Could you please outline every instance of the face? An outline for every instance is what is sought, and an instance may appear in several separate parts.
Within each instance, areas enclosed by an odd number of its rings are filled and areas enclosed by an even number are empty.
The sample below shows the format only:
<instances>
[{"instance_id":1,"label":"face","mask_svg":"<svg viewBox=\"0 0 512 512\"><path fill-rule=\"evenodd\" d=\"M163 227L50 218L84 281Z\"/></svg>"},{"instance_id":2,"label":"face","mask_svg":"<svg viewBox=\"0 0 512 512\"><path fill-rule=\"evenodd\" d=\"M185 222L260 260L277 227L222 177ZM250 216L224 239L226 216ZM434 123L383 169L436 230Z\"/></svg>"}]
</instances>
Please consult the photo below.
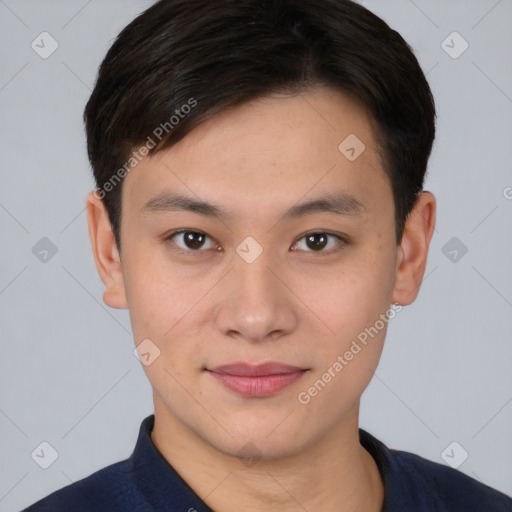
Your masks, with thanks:
<instances>
[{"instance_id":1,"label":"face","mask_svg":"<svg viewBox=\"0 0 512 512\"><path fill-rule=\"evenodd\" d=\"M294 97L272 96L243 105L202 124L172 148L142 161L125 178L122 195L121 257L123 289L137 346L144 340L154 362L143 367L154 389L155 414L168 415L213 447L225 453L236 454L248 441L262 456L272 458L298 453L348 422L379 361L386 330L385 318L393 300L399 252L395 237L394 206L390 184L383 170L369 117L361 107L342 94L326 89L318 89ZM373 335L361 340L371 327Z\"/></svg>"}]
</instances>

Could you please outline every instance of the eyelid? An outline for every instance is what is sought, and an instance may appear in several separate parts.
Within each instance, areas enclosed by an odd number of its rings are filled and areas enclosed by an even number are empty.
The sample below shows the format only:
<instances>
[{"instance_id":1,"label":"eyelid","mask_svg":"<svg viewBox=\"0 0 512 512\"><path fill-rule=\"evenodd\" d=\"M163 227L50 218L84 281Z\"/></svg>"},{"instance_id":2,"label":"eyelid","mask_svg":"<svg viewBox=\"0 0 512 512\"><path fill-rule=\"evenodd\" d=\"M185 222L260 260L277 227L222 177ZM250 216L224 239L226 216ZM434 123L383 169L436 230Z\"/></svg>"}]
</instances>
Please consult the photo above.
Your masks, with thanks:
<instances>
[{"instance_id":1,"label":"eyelid","mask_svg":"<svg viewBox=\"0 0 512 512\"><path fill-rule=\"evenodd\" d=\"M200 234L211 240L217 246L216 250L220 251L218 243L215 239L203 231L193 228L182 228L166 234L161 238L164 243L169 241L174 243L176 251L186 254L199 254L211 250L211 248L205 249L200 248L196 250L184 249L171 240L177 235L189 232ZM300 250L301 252L328 255L337 252L340 248L349 243L346 236L328 231L318 230L312 230L298 236L294 242L293 242L291 247L295 247L299 241L310 235L322 234L336 238L339 242L338 246L327 251L322 250L318 251L310 250Z\"/></svg>"},{"instance_id":2,"label":"eyelid","mask_svg":"<svg viewBox=\"0 0 512 512\"><path fill-rule=\"evenodd\" d=\"M206 238L211 240L217 246L217 250L219 250L217 241L212 237L206 233L200 230L193 228L182 228L166 234L162 237L162 242L170 242L174 244L176 251L185 254L191 254L193 255L207 252L213 248L204 249L202 248L194 250L190 249L185 249L177 245L173 240L174 237L180 234L187 233L194 233L204 235Z\"/></svg>"},{"instance_id":3,"label":"eyelid","mask_svg":"<svg viewBox=\"0 0 512 512\"><path fill-rule=\"evenodd\" d=\"M300 250L300 252L323 255L329 255L338 252L345 244L346 246L349 242L346 236L328 231L318 230L313 230L300 235L292 245L292 247L295 247L299 241L310 235L322 234L333 237L337 239L339 243L336 247L326 251L322 250L318 251L310 250Z\"/></svg>"}]
</instances>

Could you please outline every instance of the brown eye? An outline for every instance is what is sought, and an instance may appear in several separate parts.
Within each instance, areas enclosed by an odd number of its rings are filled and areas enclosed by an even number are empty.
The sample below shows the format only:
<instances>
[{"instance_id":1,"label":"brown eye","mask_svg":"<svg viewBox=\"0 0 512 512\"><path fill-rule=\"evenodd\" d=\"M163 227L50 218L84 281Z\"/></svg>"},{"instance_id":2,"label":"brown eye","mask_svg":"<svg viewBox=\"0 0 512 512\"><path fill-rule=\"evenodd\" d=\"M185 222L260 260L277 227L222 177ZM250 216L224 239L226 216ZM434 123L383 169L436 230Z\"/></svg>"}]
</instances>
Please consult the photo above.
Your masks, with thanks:
<instances>
[{"instance_id":1,"label":"brown eye","mask_svg":"<svg viewBox=\"0 0 512 512\"><path fill-rule=\"evenodd\" d=\"M313 232L305 235L294 244L293 249L308 252L312 252L327 253L336 251L336 245L343 245L345 242L340 236L323 232Z\"/></svg>"},{"instance_id":2,"label":"brown eye","mask_svg":"<svg viewBox=\"0 0 512 512\"><path fill-rule=\"evenodd\" d=\"M205 234L201 232L190 230L181 230L183 231L176 232L169 236L168 239L172 240L177 246L184 250L191 251L197 251L209 249L214 247L213 241Z\"/></svg>"},{"instance_id":3,"label":"brown eye","mask_svg":"<svg viewBox=\"0 0 512 512\"><path fill-rule=\"evenodd\" d=\"M324 249L328 242L328 239L326 235L322 233L317 234L312 234L305 237L306 241L306 245L311 249L315 251Z\"/></svg>"}]
</instances>

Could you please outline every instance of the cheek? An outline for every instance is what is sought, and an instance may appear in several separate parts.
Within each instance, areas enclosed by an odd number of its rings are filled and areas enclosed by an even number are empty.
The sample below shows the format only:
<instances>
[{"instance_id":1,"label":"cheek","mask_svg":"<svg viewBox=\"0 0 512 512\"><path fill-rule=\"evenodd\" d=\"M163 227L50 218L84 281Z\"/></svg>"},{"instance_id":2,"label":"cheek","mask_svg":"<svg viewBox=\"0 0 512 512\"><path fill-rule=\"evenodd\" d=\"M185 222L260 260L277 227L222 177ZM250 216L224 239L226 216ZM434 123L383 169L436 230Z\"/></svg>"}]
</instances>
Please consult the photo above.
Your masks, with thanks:
<instances>
[{"instance_id":1,"label":"cheek","mask_svg":"<svg viewBox=\"0 0 512 512\"><path fill-rule=\"evenodd\" d=\"M127 290L127 297L134 340L137 345L144 340L151 340L150 349L156 356L149 365L143 364L143 369L157 394L173 403L186 405L181 386L191 378L191 369L197 367L197 352L203 350L198 344L199 337L194 335L195 324L191 321L194 316L194 307L203 289L200 281L178 276L176 269L171 269L160 263L153 262L152 264L135 265L134 270L130 269L130 274Z\"/></svg>"},{"instance_id":2,"label":"cheek","mask_svg":"<svg viewBox=\"0 0 512 512\"><path fill-rule=\"evenodd\" d=\"M126 259L123 264L125 287L132 326L135 340L153 337L157 340L163 340L172 333L174 328L186 315L194 300L200 292L200 280L192 280L181 274L176 266L170 265L158 257L159 251L132 247L126 251Z\"/></svg>"},{"instance_id":3,"label":"cheek","mask_svg":"<svg viewBox=\"0 0 512 512\"><path fill-rule=\"evenodd\" d=\"M344 270L338 273L325 287L322 294L317 294L315 298L316 307L324 314L324 319L333 332L319 341L315 371L308 383L313 394L317 393L313 406L322 410L334 402L339 403L340 409L332 413L335 415L351 405L362 393L370 381L377 366L381 355L389 319L394 317L395 313L390 314L390 308L394 278L394 264L392 249L377 251L373 250L359 253L358 257ZM309 393L306 388L307 396L303 399L308 400ZM365 257L364 254L377 255Z\"/></svg>"},{"instance_id":4,"label":"cheek","mask_svg":"<svg viewBox=\"0 0 512 512\"><path fill-rule=\"evenodd\" d=\"M390 306L393 289L395 265L392 250L374 250L358 251L342 262L337 268L321 269L304 273L299 284L302 296L307 298L307 303L317 315L322 334L326 339L325 346L340 350L363 330L373 325Z\"/></svg>"},{"instance_id":5,"label":"cheek","mask_svg":"<svg viewBox=\"0 0 512 512\"><path fill-rule=\"evenodd\" d=\"M197 357L208 349L203 345L205 317L198 316L209 300L208 291L215 282L212 276L190 276L175 265L169 266L168 262L152 260L141 253L134 253L127 263L125 285L134 340L137 346L144 340L149 340L155 345L150 345L158 356L150 365L145 365L143 369L154 387L164 389L171 393L178 391L180 387L174 379L181 383L190 379L191 375L187 374L186 368L199 370L202 359Z\"/></svg>"},{"instance_id":6,"label":"cheek","mask_svg":"<svg viewBox=\"0 0 512 512\"><path fill-rule=\"evenodd\" d=\"M315 339L314 365L312 374L301 390L304 394L301 403L309 402L311 414L329 414L331 420L335 421L350 408L368 385L378 364L382 351L388 322L393 285L394 260L392 250L376 252L375 247L371 250L358 252L357 258L346 262L343 269L331 274L331 278L319 280L323 284L311 295L311 303L329 329L323 329L322 334ZM339 404L332 409L332 403Z\"/></svg>"},{"instance_id":7,"label":"cheek","mask_svg":"<svg viewBox=\"0 0 512 512\"><path fill-rule=\"evenodd\" d=\"M300 390L302 394L297 397L300 404L305 404L310 417L324 417L325 422L334 424L351 408L361 395L371 380L380 360L389 319L395 317L395 312L390 309L393 279L392 278L393 261L390 257L385 263L382 259L369 265L361 259L357 266L351 267L352 272L341 272L334 277L332 281L312 297L312 303L322 315L322 319L329 327L329 331L315 339L314 363L312 373Z\"/></svg>"}]
</instances>

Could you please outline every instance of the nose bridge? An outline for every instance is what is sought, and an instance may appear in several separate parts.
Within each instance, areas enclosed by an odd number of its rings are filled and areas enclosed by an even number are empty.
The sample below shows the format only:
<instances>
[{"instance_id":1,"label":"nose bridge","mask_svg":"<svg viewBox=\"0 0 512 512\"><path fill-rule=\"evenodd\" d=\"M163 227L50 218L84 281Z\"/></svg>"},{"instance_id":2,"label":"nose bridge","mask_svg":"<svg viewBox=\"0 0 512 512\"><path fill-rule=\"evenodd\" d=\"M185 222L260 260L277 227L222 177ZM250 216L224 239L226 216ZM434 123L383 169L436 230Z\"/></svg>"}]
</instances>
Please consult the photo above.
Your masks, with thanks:
<instances>
[{"instance_id":1,"label":"nose bridge","mask_svg":"<svg viewBox=\"0 0 512 512\"><path fill-rule=\"evenodd\" d=\"M218 326L225 334L236 335L250 341L259 341L286 333L293 329L297 318L293 309L293 304L285 288L275 274L279 272L270 250L261 250L255 258L255 248L248 240L248 246L241 245L237 250L238 254L234 256L233 262L234 268L228 277L229 283L226 283L225 294L217 318Z\"/></svg>"},{"instance_id":2,"label":"nose bridge","mask_svg":"<svg viewBox=\"0 0 512 512\"><path fill-rule=\"evenodd\" d=\"M249 263L242 259L235 264L234 274L239 288L240 298L245 298L250 302L255 301L255 305L259 303L267 304L271 306L273 297L277 297L280 291L274 290L278 284L274 274L271 270L273 263L270 257L270 250L265 255L261 255L254 261Z\"/></svg>"},{"instance_id":3,"label":"nose bridge","mask_svg":"<svg viewBox=\"0 0 512 512\"><path fill-rule=\"evenodd\" d=\"M273 264L271 257L270 250L265 250L256 260L249 262L241 257L235 264L234 274L235 286L237 289L235 293L237 306L240 313L250 318L256 319L261 317L261 320L272 312L279 308L279 304L283 299L280 292L277 288L279 284L274 275L269 269Z\"/></svg>"},{"instance_id":4,"label":"nose bridge","mask_svg":"<svg viewBox=\"0 0 512 512\"><path fill-rule=\"evenodd\" d=\"M247 236L237 247L233 256L234 272L234 278L237 279L242 292L249 298L258 299L258 296L264 295L277 285L275 277L269 268L276 267L274 251L271 245L271 241L267 240L261 245L256 239L251 236Z\"/></svg>"}]
</instances>

